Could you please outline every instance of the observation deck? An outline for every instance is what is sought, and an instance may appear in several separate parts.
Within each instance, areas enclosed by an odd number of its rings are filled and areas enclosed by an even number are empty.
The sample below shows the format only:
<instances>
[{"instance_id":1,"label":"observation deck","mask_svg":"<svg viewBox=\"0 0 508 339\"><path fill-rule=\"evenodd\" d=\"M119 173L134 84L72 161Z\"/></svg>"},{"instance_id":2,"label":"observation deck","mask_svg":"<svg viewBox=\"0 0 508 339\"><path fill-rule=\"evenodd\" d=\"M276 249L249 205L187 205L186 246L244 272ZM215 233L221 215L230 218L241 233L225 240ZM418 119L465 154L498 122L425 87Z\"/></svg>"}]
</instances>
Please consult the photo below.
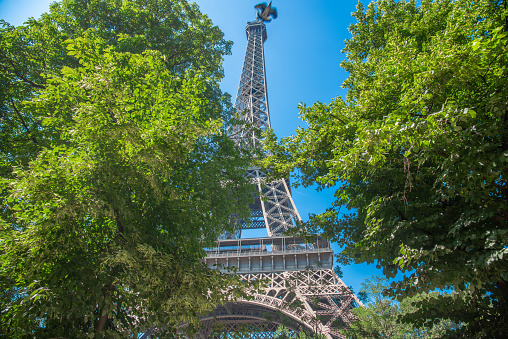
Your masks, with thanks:
<instances>
[{"instance_id":1,"label":"observation deck","mask_svg":"<svg viewBox=\"0 0 508 339\"><path fill-rule=\"evenodd\" d=\"M333 251L329 241L319 236L314 236L311 242L305 242L304 238L299 238L284 236L244 239L232 239L218 240L216 247L207 250L206 263L209 268L216 268L219 264L221 270L226 271L226 268L230 268L235 267L237 273L272 273L288 271L301 271L309 268L318 269L333 269Z\"/></svg>"}]
</instances>

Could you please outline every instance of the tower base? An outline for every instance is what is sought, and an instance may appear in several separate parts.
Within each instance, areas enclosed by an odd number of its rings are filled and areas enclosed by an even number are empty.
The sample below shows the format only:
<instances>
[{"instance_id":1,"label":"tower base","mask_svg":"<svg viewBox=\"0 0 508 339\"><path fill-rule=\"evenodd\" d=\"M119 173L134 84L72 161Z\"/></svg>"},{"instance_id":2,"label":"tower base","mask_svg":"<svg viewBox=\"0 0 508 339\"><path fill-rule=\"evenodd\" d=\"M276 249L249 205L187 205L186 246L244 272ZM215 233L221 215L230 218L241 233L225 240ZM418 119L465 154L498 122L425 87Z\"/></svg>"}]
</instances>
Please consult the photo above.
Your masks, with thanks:
<instances>
[{"instance_id":1,"label":"tower base","mask_svg":"<svg viewBox=\"0 0 508 339\"><path fill-rule=\"evenodd\" d=\"M201 339L216 338L230 338L234 333L236 338L271 338L281 325L295 333L304 332L321 334L330 339L346 338L340 333L340 329L349 327L354 318L351 309L362 304L351 291L331 269L308 269L301 271L288 271L276 273L258 273L240 274L242 279L249 282L261 280L267 282L264 290L252 295L252 300L242 300L220 306L213 313L202 319L203 328L197 337Z\"/></svg>"}]
</instances>

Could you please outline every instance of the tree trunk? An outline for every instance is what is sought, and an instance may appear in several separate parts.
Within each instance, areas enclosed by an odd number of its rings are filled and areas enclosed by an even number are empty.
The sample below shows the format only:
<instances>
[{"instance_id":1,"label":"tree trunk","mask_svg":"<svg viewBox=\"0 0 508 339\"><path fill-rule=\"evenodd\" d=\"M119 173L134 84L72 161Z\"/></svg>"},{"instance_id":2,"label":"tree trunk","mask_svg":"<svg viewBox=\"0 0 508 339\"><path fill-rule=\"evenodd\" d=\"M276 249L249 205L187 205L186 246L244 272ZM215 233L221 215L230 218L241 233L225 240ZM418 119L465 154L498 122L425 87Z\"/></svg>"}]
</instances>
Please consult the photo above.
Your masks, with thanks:
<instances>
[{"instance_id":1,"label":"tree trunk","mask_svg":"<svg viewBox=\"0 0 508 339\"><path fill-rule=\"evenodd\" d=\"M95 327L95 332L100 332L104 330L106 323L108 319L108 314L111 309L111 304L105 306L103 310L101 310L101 314ZM111 291L115 289L113 285L110 281L106 287L107 288L105 294L106 297L111 296Z\"/></svg>"},{"instance_id":2,"label":"tree trunk","mask_svg":"<svg viewBox=\"0 0 508 339\"><path fill-rule=\"evenodd\" d=\"M496 286L499 290L503 296L503 299L504 297L505 301L508 301L508 281L502 279L498 281L497 280Z\"/></svg>"}]
</instances>

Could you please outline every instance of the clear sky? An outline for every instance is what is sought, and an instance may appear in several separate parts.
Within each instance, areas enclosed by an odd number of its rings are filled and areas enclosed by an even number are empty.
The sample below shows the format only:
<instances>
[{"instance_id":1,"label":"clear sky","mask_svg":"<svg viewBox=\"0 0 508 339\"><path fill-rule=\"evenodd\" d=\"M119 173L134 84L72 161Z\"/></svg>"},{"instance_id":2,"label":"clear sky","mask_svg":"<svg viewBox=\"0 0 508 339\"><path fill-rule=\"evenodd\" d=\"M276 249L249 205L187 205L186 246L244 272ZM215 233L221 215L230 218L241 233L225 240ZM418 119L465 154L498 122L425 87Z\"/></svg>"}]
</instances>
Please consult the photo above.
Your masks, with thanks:
<instances>
[{"instance_id":1,"label":"clear sky","mask_svg":"<svg viewBox=\"0 0 508 339\"><path fill-rule=\"evenodd\" d=\"M350 12L355 11L357 0L274 0L273 4L278 10L278 19L267 24L268 39L265 44L265 54L269 103L272 127L279 138L295 133L298 126L304 126L298 115L298 104L302 102L310 105L318 101L327 103L339 95L345 97L347 93L340 85L349 76L340 67L340 63L346 56L340 53L344 45L344 40L350 37L348 26L355 21ZM224 64L225 76L221 84L222 89L235 97L241 71L246 44L245 26L247 21L255 20L255 6L260 0L196 0L202 12L206 14L224 31L226 38L234 42L231 56L226 56ZM0 0L0 18L14 25L20 25L30 17L38 18L41 13L48 11L51 0ZM295 203L302 218L306 221L309 213L321 213L333 202L333 189L318 193L312 188L305 189L301 187L292 190ZM364 279L375 274L382 274L372 265L361 264L342 267L344 282L358 292Z\"/></svg>"}]
</instances>

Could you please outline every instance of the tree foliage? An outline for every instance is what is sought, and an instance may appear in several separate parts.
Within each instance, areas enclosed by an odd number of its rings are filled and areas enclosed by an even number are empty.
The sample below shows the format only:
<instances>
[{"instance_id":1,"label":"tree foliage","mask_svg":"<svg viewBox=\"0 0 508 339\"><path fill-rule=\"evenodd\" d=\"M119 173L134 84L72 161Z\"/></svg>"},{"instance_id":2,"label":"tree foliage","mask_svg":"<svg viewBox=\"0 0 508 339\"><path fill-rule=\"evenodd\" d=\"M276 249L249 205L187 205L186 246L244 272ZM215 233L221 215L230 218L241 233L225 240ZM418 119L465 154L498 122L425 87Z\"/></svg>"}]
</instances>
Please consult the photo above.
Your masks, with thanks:
<instances>
[{"instance_id":1,"label":"tree foliage","mask_svg":"<svg viewBox=\"0 0 508 339\"><path fill-rule=\"evenodd\" d=\"M383 295L383 291L390 286L386 278L375 276L366 280L362 285L361 293L365 293L368 297L369 302L366 307L358 307L352 311L356 318L352 325L347 330L343 330L343 334L348 338L355 339L381 338L406 339L425 339L442 338L448 330L452 331L458 327L449 320L443 319L438 323L431 327L422 326L418 328L411 324L402 322L401 318L406 314L414 312L415 308L414 304L424 296L420 295L405 299L399 303L392 300ZM440 293L432 292L427 297L437 297Z\"/></svg>"},{"instance_id":2,"label":"tree foliage","mask_svg":"<svg viewBox=\"0 0 508 339\"><path fill-rule=\"evenodd\" d=\"M440 0L423 2L382 0L370 3L366 9L360 2L355 13L356 23L350 26L351 38L346 41L344 51L348 58L341 65L350 75L343 85L349 91L346 100L338 97L329 104L300 105L300 113L308 127L299 129L296 135L277 141L273 134L267 134L266 146L274 154L269 161L275 168L272 174L282 177L294 169L301 184L310 185L317 182L323 187L336 186L335 201L328 211L311 219L307 226L323 229L326 234L345 248L338 256L342 262L376 262L390 278L403 271L409 276L391 287L391 295L401 298L436 289L454 289L457 293L420 301L420 307L408 319L420 323L446 316L458 323L463 321L462 334L468 337L502 337L507 333L508 269L507 261L508 219L508 104L507 1ZM345 215L341 208L351 209Z\"/></svg>"},{"instance_id":3,"label":"tree foliage","mask_svg":"<svg viewBox=\"0 0 508 339\"><path fill-rule=\"evenodd\" d=\"M209 246L225 231L233 232L232 215L242 216L248 212L250 185L245 181L243 168L251 161L248 152L242 153L227 136L226 130L231 123L229 97L219 91L222 55L229 53L230 43L224 40L222 32L195 6L183 1L138 0L126 1L64 0L51 6L51 11L16 28L2 21L0 40L0 148L1 167L0 262L0 337L129 338L150 328L159 337L168 336L185 322L189 331L194 330L199 319L227 297L245 295L238 279L207 268L202 261L205 246Z\"/></svg>"}]
</instances>

